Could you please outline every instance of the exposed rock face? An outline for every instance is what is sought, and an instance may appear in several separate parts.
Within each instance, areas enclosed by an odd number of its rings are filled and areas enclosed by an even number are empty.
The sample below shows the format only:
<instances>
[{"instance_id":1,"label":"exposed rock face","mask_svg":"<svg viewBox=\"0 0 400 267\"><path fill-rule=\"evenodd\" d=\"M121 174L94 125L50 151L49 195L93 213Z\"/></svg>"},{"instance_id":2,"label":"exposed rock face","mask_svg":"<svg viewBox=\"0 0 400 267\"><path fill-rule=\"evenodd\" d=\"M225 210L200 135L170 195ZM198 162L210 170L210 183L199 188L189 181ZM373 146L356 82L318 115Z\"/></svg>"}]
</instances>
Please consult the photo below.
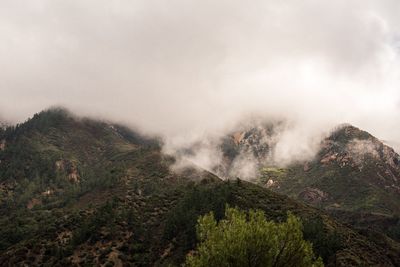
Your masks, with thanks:
<instances>
[{"instance_id":1,"label":"exposed rock face","mask_svg":"<svg viewBox=\"0 0 400 267\"><path fill-rule=\"evenodd\" d=\"M322 148L320 153L321 157L320 163L323 165L337 164L341 167L350 166L357 169L361 172L366 168L368 171L368 179L375 184L388 188L396 189L399 185L400 175L400 156L391 148L380 141L380 140L365 132L352 126L347 126L333 133L330 137L323 141Z\"/></svg>"},{"instance_id":2,"label":"exposed rock face","mask_svg":"<svg viewBox=\"0 0 400 267\"><path fill-rule=\"evenodd\" d=\"M378 160L380 159L379 151L382 145L381 143L376 140L368 139L367 140L353 139L347 144L346 149L349 153L349 157L358 165L362 164L366 157L371 157Z\"/></svg>"},{"instance_id":3,"label":"exposed rock face","mask_svg":"<svg viewBox=\"0 0 400 267\"><path fill-rule=\"evenodd\" d=\"M303 170L304 172L308 172L311 168L309 162L306 162L303 166Z\"/></svg>"},{"instance_id":4,"label":"exposed rock face","mask_svg":"<svg viewBox=\"0 0 400 267\"><path fill-rule=\"evenodd\" d=\"M54 190L49 189L47 190L42 192L41 195L44 196L49 196L54 194Z\"/></svg>"},{"instance_id":5,"label":"exposed rock face","mask_svg":"<svg viewBox=\"0 0 400 267\"><path fill-rule=\"evenodd\" d=\"M391 148L385 145L384 145L382 149L382 156L386 163L390 165L393 168L399 168L399 163L400 159L398 154Z\"/></svg>"},{"instance_id":6,"label":"exposed rock face","mask_svg":"<svg viewBox=\"0 0 400 267\"><path fill-rule=\"evenodd\" d=\"M336 160L338 155L338 153L334 153L330 152L326 154L325 154L321 160L320 161L321 164L328 164Z\"/></svg>"},{"instance_id":7,"label":"exposed rock face","mask_svg":"<svg viewBox=\"0 0 400 267\"><path fill-rule=\"evenodd\" d=\"M269 188L275 186L276 182L274 180L270 179L269 179L266 184L266 187Z\"/></svg>"},{"instance_id":8,"label":"exposed rock face","mask_svg":"<svg viewBox=\"0 0 400 267\"><path fill-rule=\"evenodd\" d=\"M6 146L6 140L4 139L0 141L0 151L1 151L5 150Z\"/></svg>"},{"instance_id":9,"label":"exposed rock face","mask_svg":"<svg viewBox=\"0 0 400 267\"><path fill-rule=\"evenodd\" d=\"M65 167L64 160L58 160L60 161L56 161L55 164L56 171L61 171L65 170Z\"/></svg>"},{"instance_id":10,"label":"exposed rock face","mask_svg":"<svg viewBox=\"0 0 400 267\"><path fill-rule=\"evenodd\" d=\"M319 162L323 165L328 165L334 163L338 163L340 167L343 167L349 165L349 164L354 167L355 166L354 162L347 152L342 153L338 153L333 151L328 151L322 158Z\"/></svg>"},{"instance_id":11,"label":"exposed rock face","mask_svg":"<svg viewBox=\"0 0 400 267\"><path fill-rule=\"evenodd\" d=\"M253 127L242 128L237 131L232 133L224 139L220 145L224 158L220 166L217 167L215 171L220 177L239 177L248 180L255 179L258 175L258 169L266 162L272 159L273 148L276 146L277 138L276 128L278 128L279 123L275 124L266 124ZM251 172L247 171L242 172L238 170L238 165L240 165L239 169L247 168L252 163ZM252 177L245 177L250 173Z\"/></svg>"},{"instance_id":12,"label":"exposed rock face","mask_svg":"<svg viewBox=\"0 0 400 267\"><path fill-rule=\"evenodd\" d=\"M271 152L271 150L277 142L273 126L271 124L266 126L259 126L247 129L243 131L233 132L229 137L231 140L229 149L235 149L237 153L249 153L253 154L257 161L262 162L268 157ZM222 149L225 153L224 154L229 157L230 155L224 150L228 148L223 146Z\"/></svg>"},{"instance_id":13,"label":"exposed rock face","mask_svg":"<svg viewBox=\"0 0 400 267\"><path fill-rule=\"evenodd\" d=\"M74 170L73 168L69 174L68 173L68 178L70 182L75 183L79 182L80 178L78 172L76 168L74 168Z\"/></svg>"},{"instance_id":14,"label":"exposed rock face","mask_svg":"<svg viewBox=\"0 0 400 267\"><path fill-rule=\"evenodd\" d=\"M232 135L233 140L236 145L239 145L240 143L243 139L245 135L245 132L237 132Z\"/></svg>"},{"instance_id":15,"label":"exposed rock face","mask_svg":"<svg viewBox=\"0 0 400 267\"><path fill-rule=\"evenodd\" d=\"M37 205L41 205L42 203L42 201L41 200L36 198L32 198L27 204L27 208L30 209L34 208Z\"/></svg>"},{"instance_id":16,"label":"exposed rock face","mask_svg":"<svg viewBox=\"0 0 400 267\"><path fill-rule=\"evenodd\" d=\"M317 188L311 188L309 187L307 188L299 194L299 197L308 203L317 204L322 202L328 199L328 194Z\"/></svg>"},{"instance_id":17,"label":"exposed rock face","mask_svg":"<svg viewBox=\"0 0 400 267\"><path fill-rule=\"evenodd\" d=\"M67 177L70 182L75 183L79 182L80 180L80 178L78 170L76 165L73 161L67 160L60 160L55 162L55 167L56 171L63 171L67 173Z\"/></svg>"},{"instance_id":18,"label":"exposed rock face","mask_svg":"<svg viewBox=\"0 0 400 267\"><path fill-rule=\"evenodd\" d=\"M342 129L340 129L335 132L328 138L322 142L322 152L326 153L320 163L325 163L336 160L340 163L346 162L350 162L354 165L360 165L365 164L367 159L373 159L389 165L389 167L397 169L400 167L399 163L400 159L399 155L391 148L383 143L378 139L367 133L353 126L347 126Z\"/></svg>"},{"instance_id":19,"label":"exposed rock face","mask_svg":"<svg viewBox=\"0 0 400 267\"><path fill-rule=\"evenodd\" d=\"M64 231L57 234L57 239L58 243L64 245L69 244L67 243L71 240L72 236L72 232L70 231Z\"/></svg>"}]
</instances>

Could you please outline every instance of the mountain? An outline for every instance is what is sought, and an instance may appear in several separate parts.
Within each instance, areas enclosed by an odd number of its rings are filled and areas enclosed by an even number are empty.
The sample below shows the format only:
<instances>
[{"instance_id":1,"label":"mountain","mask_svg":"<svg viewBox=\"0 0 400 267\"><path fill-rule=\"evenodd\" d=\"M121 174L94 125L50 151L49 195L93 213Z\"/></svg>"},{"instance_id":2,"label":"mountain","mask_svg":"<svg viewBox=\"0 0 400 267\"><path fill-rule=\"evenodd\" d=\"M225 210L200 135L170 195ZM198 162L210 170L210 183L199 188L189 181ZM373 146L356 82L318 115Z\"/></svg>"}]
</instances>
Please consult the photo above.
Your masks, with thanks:
<instances>
[{"instance_id":1,"label":"mountain","mask_svg":"<svg viewBox=\"0 0 400 267\"><path fill-rule=\"evenodd\" d=\"M273 154L276 143L273 127L254 127L249 130L235 133L225 139L221 146L228 163L224 168L228 174L234 166L235 161L242 155L250 155L257 163L258 172L254 181L277 192L283 193L297 199L313 205L330 209L336 209L365 212L376 212L389 215L400 214L400 157L395 151L368 133L350 125L344 125L335 130L321 142L320 149L314 158L308 161L300 161L284 166L277 166L274 162L268 161L269 156Z\"/></svg>"},{"instance_id":2,"label":"mountain","mask_svg":"<svg viewBox=\"0 0 400 267\"><path fill-rule=\"evenodd\" d=\"M178 172L172 170L171 166L175 161L174 157L162 154L162 140L145 136L120 125L84 118L79 118L62 109L52 109L37 114L24 123L7 128L0 133L0 265L5 266L90 266L94 265L115 266L161 266L181 264L186 256L196 245L195 226L198 216L213 210L217 218L221 218L226 204L244 209L256 208L264 210L268 219L283 221L290 210L303 220L305 238L312 242L316 253L322 257L328 266L400 266L400 244L379 230L372 234L363 232L349 224L343 224L322 210L299 202L262 186L237 179L224 181L214 174L194 166ZM339 165L343 162L329 161L328 165L316 159L304 173L312 174L314 170ZM383 188L384 192L395 192L395 187ZM286 176L281 176L280 184L285 183ZM297 197L295 189L287 194ZM331 194L325 187L316 187ZM333 142L340 142L339 134ZM395 175L395 167L389 171ZM384 166L380 174L384 176Z\"/></svg>"},{"instance_id":3,"label":"mountain","mask_svg":"<svg viewBox=\"0 0 400 267\"><path fill-rule=\"evenodd\" d=\"M400 222L399 218L400 210L400 171L399 156L394 150L372 135L351 125L343 125L336 128L321 141L318 151L312 159L295 161L290 164L281 164L273 160L275 151L284 123L262 123L242 128L225 137L220 144L224 157L224 163L214 171L225 177L240 176L237 167L254 161L253 171L247 179L254 183L279 193L285 194L298 201L323 209L338 220L349 225L365 234L376 232L383 233L398 241L400 240Z\"/></svg>"}]
</instances>

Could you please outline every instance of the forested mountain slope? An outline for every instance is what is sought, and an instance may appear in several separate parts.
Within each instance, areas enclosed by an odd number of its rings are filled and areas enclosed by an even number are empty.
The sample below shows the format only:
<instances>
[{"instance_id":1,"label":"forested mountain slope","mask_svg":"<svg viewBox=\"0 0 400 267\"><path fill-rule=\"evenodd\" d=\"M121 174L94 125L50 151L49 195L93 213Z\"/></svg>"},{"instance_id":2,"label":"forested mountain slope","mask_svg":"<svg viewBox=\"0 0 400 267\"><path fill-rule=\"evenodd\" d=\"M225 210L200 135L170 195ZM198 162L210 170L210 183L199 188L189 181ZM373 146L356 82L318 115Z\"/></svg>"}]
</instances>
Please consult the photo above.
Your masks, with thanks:
<instances>
[{"instance_id":1,"label":"forested mountain slope","mask_svg":"<svg viewBox=\"0 0 400 267\"><path fill-rule=\"evenodd\" d=\"M145 137L121 126L87 119L77 118L62 109L54 109L39 113L25 123L0 131L0 266L26 265L31 266L60 266L73 265L78 266L105 265L128 266L179 265L184 261L185 255L196 245L195 226L198 216L213 210L217 218L221 217L227 204L245 209L256 208L264 210L269 219L283 221L289 210L303 219L305 238L313 242L315 252L322 257L328 266L400 266L400 244L378 231L374 236L359 232L338 222L321 210L305 205L258 185L239 180L223 181L209 172L193 167L178 173L170 170L175 158L161 154L161 143L158 139Z\"/></svg>"}]
</instances>

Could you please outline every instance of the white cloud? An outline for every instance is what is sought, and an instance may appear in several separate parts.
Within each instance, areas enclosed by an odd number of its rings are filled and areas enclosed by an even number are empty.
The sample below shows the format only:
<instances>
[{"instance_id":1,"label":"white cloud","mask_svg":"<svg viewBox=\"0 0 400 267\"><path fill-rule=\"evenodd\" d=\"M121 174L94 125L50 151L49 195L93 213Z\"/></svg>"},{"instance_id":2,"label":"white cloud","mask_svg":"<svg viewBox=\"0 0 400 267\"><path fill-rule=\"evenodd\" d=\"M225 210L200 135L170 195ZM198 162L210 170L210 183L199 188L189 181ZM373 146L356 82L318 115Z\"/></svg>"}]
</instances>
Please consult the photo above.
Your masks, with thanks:
<instances>
[{"instance_id":1,"label":"white cloud","mask_svg":"<svg viewBox=\"0 0 400 267\"><path fill-rule=\"evenodd\" d=\"M399 38L400 34L399 1L354 0L348 1L256 1L247 2L234 0L211 1L157 0L136 1L120 0L73 0L69 1L43 0L33 1L5 0L0 2L0 114L15 121L20 121L45 108L54 105L63 105L78 113L103 117L136 125L149 132L162 134L173 144L191 143L211 134L219 135L246 116L259 114L264 117L285 118L295 122L299 130L285 139L303 141L338 123L349 122L367 130L383 139L396 142L400 142ZM283 144L282 149L293 149ZM300 153L307 149L301 146Z\"/></svg>"}]
</instances>

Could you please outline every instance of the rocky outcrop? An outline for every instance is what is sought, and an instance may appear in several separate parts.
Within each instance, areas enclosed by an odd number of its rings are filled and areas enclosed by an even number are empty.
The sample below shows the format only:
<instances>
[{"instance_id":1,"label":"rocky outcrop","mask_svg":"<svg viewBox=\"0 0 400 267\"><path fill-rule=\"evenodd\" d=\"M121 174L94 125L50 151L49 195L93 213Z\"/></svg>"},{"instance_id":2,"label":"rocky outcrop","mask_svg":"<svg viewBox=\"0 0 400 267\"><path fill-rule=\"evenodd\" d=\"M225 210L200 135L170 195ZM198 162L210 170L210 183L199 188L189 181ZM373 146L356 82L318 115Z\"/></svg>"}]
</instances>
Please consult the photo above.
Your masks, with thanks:
<instances>
[{"instance_id":1,"label":"rocky outcrop","mask_svg":"<svg viewBox=\"0 0 400 267\"><path fill-rule=\"evenodd\" d=\"M273 187L277 185L277 182L272 179L269 179L266 184L266 187L269 188Z\"/></svg>"},{"instance_id":2,"label":"rocky outcrop","mask_svg":"<svg viewBox=\"0 0 400 267\"><path fill-rule=\"evenodd\" d=\"M352 126L344 126L333 132L329 137L322 141L320 153L320 164L327 165L334 163L338 163L341 167L350 165L353 167L357 167L361 169L372 160L377 164L381 165L393 170L400 170L400 157L393 149L368 133Z\"/></svg>"},{"instance_id":3,"label":"rocky outcrop","mask_svg":"<svg viewBox=\"0 0 400 267\"><path fill-rule=\"evenodd\" d=\"M27 209L31 209L38 205L41 205L42 203L42 201L40 199L36 198L32 198L27 204Z\"/></svg>"},{"instance_id":4,"label":"rocky outcrop","mask_svg":"<svg viewBox=\"0 0 400 267\"><path fill-rule=\"evenodd\" d=\"M72 169L70 173L68 175L68 180L73 183L78 183L80 180L79 173L78 175L78 171L75 167L74 169Z\"/></svg>"},{"instance_id":5,"label":"rocky outcrop","mask_svg":"<svg viewBox=\"0 0 400 267\"><path fill-rule=\"evenodd\" d=\"M1 151L5 150L6 146L6 140L4 139L0 141L0 151Z\"/></svg>"},{"instance_id":6,"label":"rocky outcrop","mask_svg":"<svg viewBox=\"0 0 400 267\"><path fill-rule=\"evenodd\" d=\"M68 180L73 183L78 183L80 180L80 178L77 166L76 167L76 163L70 160L60 160L55 162L55 168L57 172L66 172Z\"/></svg>"},{"instance_id":7,"label":"rocky outcrop","mask_svg":"<svg viewBox=\"0 0 400 267\"><path fill-rule=\"evenodd\" d=\"M54 194L54 190L49 189L47 190L42 192L41 195L47 197L45 196L50 196Z\"/></svg>"},{"instance_id":8,"label":"rocky outcrop","mask_svg":"<svg viewBox=\"0 0 400 267\"><path fill-rule=\"evenodd\" d=\"M311 168L310 164L311 163L307 162L305 163L304 163L303 167L303 171L306 172L308 172Z\"/></svg>"},{"instance_id":9,"label":"rocky outcrop","mask_svg":"<svg viewBox=\"0 0 400 267\"><path fill-rule=\"evenodd\" d=\"M307 188L299 194L299 198L303 199L305 202L313 204L317 204L322 202L328 200L329 195L321 190L317 188L311 188L309 187Z\"/></svg>"},{"instance_id":10,"label":"rocky outcrop","mask_svg":"<svg viewBox=\"0 0 400 267\"><path fill-rule=\"evenodd\" d=\"M239 145L240 143L243 139L245 135L245 132L237 132L232 135L233 140L236 145Z\"/></svg>"}]
</instances>

